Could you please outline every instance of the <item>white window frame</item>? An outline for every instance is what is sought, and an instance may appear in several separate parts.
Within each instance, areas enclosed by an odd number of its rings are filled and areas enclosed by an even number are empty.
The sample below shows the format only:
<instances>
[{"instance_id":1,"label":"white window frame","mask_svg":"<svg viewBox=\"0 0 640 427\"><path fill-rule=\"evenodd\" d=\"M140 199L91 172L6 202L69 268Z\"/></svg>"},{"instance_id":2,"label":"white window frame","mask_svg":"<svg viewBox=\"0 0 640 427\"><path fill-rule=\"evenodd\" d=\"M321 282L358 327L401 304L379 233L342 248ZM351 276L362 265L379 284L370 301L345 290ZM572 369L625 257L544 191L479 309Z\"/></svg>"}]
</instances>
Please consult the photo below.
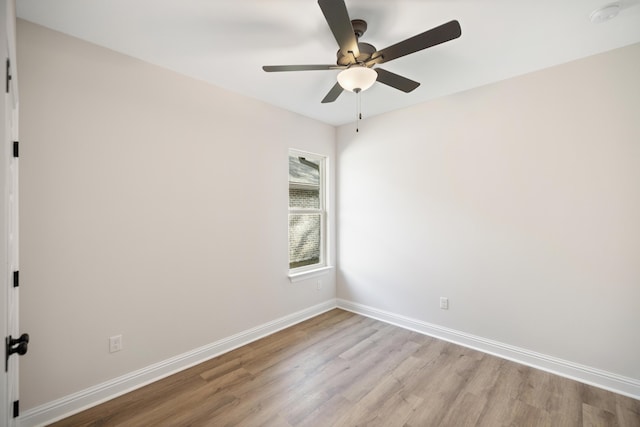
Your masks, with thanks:
<instances>
[{"instance_id":1,"label":"white window frame","mask_svg":"<svg viewBox=\"0 0 640 427\"><path fill-rule=\"evenodd\" d=\"M291 208L289 198L287 198L288 208L288 216L294 214L320 214L320 249L319 262L315 264L299 267L289 269L289 277L292 282L322 275L332 268L328 266L327 237L328 216L327 211L327 193L326 189L328 180L326 175L328 158L326 156L294 149L288 150L287 165L288 165L288 156L303 157L311 161L318 162L319 166L319 209L301 208ZM287 179L287 185L289 188L289 182Z\"/></svg>"}]
</instances>

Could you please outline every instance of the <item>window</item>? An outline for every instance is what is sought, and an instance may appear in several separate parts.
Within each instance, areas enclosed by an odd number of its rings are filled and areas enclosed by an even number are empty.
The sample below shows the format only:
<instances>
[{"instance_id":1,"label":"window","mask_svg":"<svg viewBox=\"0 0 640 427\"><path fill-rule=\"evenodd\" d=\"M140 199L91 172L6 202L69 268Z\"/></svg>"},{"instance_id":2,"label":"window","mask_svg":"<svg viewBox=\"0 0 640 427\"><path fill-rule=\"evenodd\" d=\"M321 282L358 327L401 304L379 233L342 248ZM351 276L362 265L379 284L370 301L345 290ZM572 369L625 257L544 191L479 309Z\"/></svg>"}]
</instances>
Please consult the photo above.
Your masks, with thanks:
<instances>
[{"instance_id":1,"label":"window","mask_svg":"<svg viewBox=\"0 0 640 427\"><path fill-rule=\"evenodd\" d=\"M290 151L289 156L289 266L291 274L317 269L326 266L325 238L326 234L325 187L325 158L307 153L295 151Z\"/></svg>"}]
</instances>

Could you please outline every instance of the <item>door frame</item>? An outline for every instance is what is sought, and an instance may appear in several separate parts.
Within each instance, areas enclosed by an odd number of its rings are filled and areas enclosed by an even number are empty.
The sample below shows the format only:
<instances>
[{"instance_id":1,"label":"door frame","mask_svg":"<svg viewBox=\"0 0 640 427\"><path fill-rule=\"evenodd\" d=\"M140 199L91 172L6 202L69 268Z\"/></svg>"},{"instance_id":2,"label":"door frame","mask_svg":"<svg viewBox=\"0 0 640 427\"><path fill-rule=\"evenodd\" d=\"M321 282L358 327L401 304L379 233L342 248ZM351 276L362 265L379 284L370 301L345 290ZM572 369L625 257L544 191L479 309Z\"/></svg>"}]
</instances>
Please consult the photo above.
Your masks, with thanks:
<instances>
[{"instance_id":1,"label":"door frame","mask_svg":"<svg viewBox=\"0 0 640 427\"><path fill-rule=\"evenodd\" d=\"M4 56L0 57L3 62L8 61L8 66L2 66L3 76L2 82L8 81L4 102L0 103L0 133L3 137L0 152L0 188L2 192L0 204L0 309L0 331L4 332L2 339L9 336L18 336L18 288L14 287L13 272L18 270L18 250L17 246L18 232L18 214L17 181L18 177L17 160L14 156L13 141L17 141L18 100L16 63L16 25L15 0L0 0L0 48ZM18 366L17 357L12 357L10 363L10 374L0 367L0 423L10 427L16 425L13 401L17 400L18 388ZM11 76L11 80L7 80L8 72Z\"/></svg>"}]
</instances>

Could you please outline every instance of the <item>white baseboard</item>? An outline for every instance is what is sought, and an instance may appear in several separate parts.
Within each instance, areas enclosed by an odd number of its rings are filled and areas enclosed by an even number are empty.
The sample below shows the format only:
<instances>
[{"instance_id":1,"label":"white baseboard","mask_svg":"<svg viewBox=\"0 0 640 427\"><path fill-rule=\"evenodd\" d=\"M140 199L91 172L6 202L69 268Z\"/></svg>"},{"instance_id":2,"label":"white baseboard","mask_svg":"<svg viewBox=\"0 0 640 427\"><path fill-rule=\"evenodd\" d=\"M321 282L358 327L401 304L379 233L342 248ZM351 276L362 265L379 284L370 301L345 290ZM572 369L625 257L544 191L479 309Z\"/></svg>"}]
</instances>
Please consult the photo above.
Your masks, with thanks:
<instances>
[{"instance_id":1,"label":"white baseboard","mask_svg":"<svg viewBox=\"0 0 640 427\"><path fill-rule=\"evenodd\" d=\"M640 381L609 372L575 363L514 346L476 336L462 332L360 304L337 298L337 306L342 309L440 339L480 351L568 378L587 384L640 400Z\"/></svg>"},{"instance_id":2,"label":"white baseboard","mask_svg":"<svg viewBox=\"0 0 640 427\"><path fill-rule=\"evenodd\" d=\"M103 383L26 411L19 418L19 427L39 427L59 420L114 398L225 353L335 308L336 304L335 298L325 302L264 324L210 344Z\"/></svg>"},{"instance_id":3,"label":"white baseboard","mask_svg":"<svg viewBox=\"0 0 640 427\"><path fill-rule=\"evenodd\" d=\"M640 400L640 381L612 373L469 334L342 299L331 300L264 324L164 361L26 411L19 418L19 427L40 427L77 413L220 355L335 308L339 308L440 339L474 349L506 359L634 398Z\"/></svg>"}]
</instances>

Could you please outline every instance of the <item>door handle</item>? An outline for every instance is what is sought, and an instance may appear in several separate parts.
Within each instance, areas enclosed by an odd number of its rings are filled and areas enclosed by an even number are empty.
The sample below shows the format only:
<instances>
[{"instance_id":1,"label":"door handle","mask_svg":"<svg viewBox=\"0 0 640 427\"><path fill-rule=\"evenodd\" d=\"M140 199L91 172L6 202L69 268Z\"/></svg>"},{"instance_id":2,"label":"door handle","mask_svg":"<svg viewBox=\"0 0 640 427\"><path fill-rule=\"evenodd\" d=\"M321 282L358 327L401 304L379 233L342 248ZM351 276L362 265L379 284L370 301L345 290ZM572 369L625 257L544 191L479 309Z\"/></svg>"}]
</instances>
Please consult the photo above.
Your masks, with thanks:
<instances>
[{"instance_id":1,"label":"door handle","mask_svg":"<svg viewBox=\"0 0 640 427\"><path fill-rule=\"evenodd\" d=\"M9 371L8 370L8 362L9 358L12 354L16 353L21 356L26 354L28 350L28 345L30 337L27 333L23 333L20 337L16 338L9 336L6 338L5 347L5 372Z\"/></svg>"}]
</instances>

